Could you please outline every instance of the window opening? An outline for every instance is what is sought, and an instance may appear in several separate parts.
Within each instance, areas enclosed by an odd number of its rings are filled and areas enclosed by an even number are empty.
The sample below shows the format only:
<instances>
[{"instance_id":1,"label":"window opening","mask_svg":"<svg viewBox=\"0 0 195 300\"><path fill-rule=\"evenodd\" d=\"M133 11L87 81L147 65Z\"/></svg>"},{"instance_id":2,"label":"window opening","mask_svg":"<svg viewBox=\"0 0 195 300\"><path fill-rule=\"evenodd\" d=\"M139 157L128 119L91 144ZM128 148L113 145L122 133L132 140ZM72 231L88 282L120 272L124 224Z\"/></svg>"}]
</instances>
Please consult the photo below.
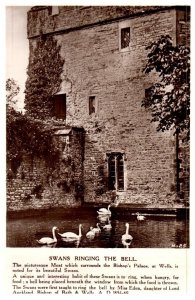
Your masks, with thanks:
<instances>
[{"instance_id":1,"label":"window opening","mask_svg":"<svg viewBox=\"0 0 195 300\"><path fill-rule=\"evenodd\" d=\"M130 39L130 27L125 27L127 28L122 28L121 31L121 49L123 49L129 47Z\"/></svg>"},{"instance_id":2,"label":"window opening","mask_svg":"<svg viewBox=\"0 0 195 300\"><path fill-rule=\"evenodd\" d=\"M120 153L110 153L112 154L107 154L108 158L108 189L111 190L121 191L124 190L124 154Z\"/></svg>"},{"instance_id":3,"label":"window opening","mask_svg":"<svg viewBox=\"0 0 195 300\"><path fill-rule=\"evenodd\" d=\"M66 94L61 94L57 95L54 95L54 116L58 119L64 119L65 121L66 117Z\"/></svg>"},{"instance_id":4,"label":"window opening","mask_svg":"<svg viewBox=\"0 0 195 300\"><path fill-rule=\"evenodd\" d=\"M89 99L89 115L96 113L96 101L95 96L90 96Z\"/></svg>"}]
</instances>

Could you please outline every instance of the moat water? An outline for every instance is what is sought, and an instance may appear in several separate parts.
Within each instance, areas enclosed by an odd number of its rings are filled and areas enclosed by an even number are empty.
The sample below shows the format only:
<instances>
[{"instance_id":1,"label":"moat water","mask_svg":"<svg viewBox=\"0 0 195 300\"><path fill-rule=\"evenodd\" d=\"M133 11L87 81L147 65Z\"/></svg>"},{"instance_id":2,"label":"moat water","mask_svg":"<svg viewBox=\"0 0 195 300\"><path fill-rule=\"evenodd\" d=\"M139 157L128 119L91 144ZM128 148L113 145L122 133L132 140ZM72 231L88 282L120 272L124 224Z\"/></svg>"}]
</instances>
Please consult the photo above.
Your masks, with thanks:
<instances>
[{"instance_id":1,"label":"moat water","mask_svg":"<svg viewBox=\"0 0 195 300\"><path fill-rule=\"evenodd\" d=\"M112 229L106 230L102 227L108 223L107 217L98 218L97 209L93 208L89 209L81 208L76 209L67 209L63 211L48 211L40 215L22 216L9 217L7 220L7 237L6 241L7 247L70 247L93 248L121 248L125 247L132 248L152 248L189 247L189 219L179 219L174 216L146 215L146 219L143 221L138 221L136 215L131 213L123 215L119 214L110 217ZM79 228L79 224L82 224L82 236L78 243L69 243L61 241L60 236L56 233L58 242L50 246L42 246L36 241L43 237L52 237L52 227L57 226L60 233L62 233L70 231L78 234ZM98 222L101 229L100 233L95 235L95 237L90 239L86 237L86 233L90 230L90 226L95 227ZM129 223L129 232L133 239L130 243L124 244L121 239L126 229L124 224Z\"/></svg>"}]
</instances>

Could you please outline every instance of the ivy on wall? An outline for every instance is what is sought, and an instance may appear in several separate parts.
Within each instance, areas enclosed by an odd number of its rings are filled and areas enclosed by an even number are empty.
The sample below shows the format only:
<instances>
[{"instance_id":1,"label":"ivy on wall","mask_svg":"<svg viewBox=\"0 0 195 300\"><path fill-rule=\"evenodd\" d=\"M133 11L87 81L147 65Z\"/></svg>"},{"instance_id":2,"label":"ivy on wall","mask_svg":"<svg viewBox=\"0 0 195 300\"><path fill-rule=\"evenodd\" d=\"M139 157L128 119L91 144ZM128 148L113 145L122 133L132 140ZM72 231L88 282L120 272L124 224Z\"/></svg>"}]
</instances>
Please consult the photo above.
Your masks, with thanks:
<instances>
[{"instance_id":1,"label":"ivy on wall","mask_svg":"<svg viewBox=\"0 0 195 300\"><path fill-rule=\"evenodd\" d=\"M60 57L60 47L52 36L46 37L42 35L37 41L34 50L31 51L28 68L28 77L26 82L25 97L25 113L18 112L13 107L9 106L7 112L7 159L9 163L8 179L13 179L18 177L23 179L28 178L27 170L23 171L22 176L18 169L21 164L25 162L26 157L32 159L36 167L36 158L40 158L47 162L47 165L43 172L38 171L39 178L36 182L36 172L34 175L32 169L32 180L34 184L30 191L24 196L25 201L30 201L33 195L40 200L43 196L45 187L48 186L55 190L56 187L66 194L73 193L76 200L82 200L84 188L82 178L75 169L79 164L81 159L79 155L75 155L74 151L70 153L64 149L66 143L58 138L54 138L54 129L62 125L62 121L52 119L53 115L53 97L60 89L62 80L61 75L63 71L64 60Z\"/></svg>"},{"instance_id":2,"label":"ivy on wall","mask_svg":"<svg viewBox=\"0 0 195 300\"><path fill-rule=\"evenodd\" d=\"M64 61L60 55L60 46L52 36L46 37L42 35L38 39L35 48L30 56L27 74L28 76L26 83L25 94L25 113L23 114L15 110L9 100L7 108L7 157L12 169L16 171L21 162L23 154L29 154L32 156L43 157L49 161L52 161L54 156L56 156L59 152L53 140L52 125L48 118L52 117L53 109L53 101L52 96L59 91L61 84L61 74L63 70ZM6 91L13 94L13 86L14 81L6 81ZM12 82L11 89L9 86L8 82Z\"/></svg>"},{"instance_id":3,"label":"ivy on wall","mask_svg":"<svg viewBox=\"0 0 195 300\"><path fill-rule=\"evenodd\" d=\"M7 113L7 159L11 164L12 171L16 172L18 168L16 167L20 165L23 155L29 155L36 157L43 157L49 161L53 161L57 157L59 156L59 152L58 148L54 142L52 136L52 130L40 120L33 119L27 115L10 108Z\"/></svg>"},{"instance_id":4,"label":"ivy on wall","mask_svg":"<svg viewBox=\"0 0 195 300\"><path fill-rule=\"evenodd\" d=\"M25 109L27 114L40 119L53 116L53 101L52 96L56 94L60 89L61 83L62 81L61 76L63 69L64 61L60 54L60 45L58 45L56 40L51 36L47 36L41 35L37 41L36 47L32 52L30 57L29 62L27 73L28 77L26 82L25 95Z\"/></svg>"}]
</instances>

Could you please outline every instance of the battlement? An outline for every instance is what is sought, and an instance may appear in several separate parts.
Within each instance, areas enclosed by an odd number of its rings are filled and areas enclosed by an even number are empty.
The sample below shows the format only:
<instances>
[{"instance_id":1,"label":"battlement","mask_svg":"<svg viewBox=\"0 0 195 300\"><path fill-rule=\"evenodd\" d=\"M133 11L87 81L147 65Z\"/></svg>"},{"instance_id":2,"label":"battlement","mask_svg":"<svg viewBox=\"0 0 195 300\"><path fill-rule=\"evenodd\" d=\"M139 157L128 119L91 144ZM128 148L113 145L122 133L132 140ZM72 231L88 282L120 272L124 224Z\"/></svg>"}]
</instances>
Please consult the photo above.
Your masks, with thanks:
<instances>
[{"instance_id":1,"label":"battlement","mask_svg":"<svg viewBox=\"0 0 195 300\"><path fill-rule=\"evenodd\" d=\"M176 9L182 10L186 10L186 7L180 6L175 7L171 6L34 6L28 13L28 38L33 38L41 34L53 34L51 33L59 34L63 31L69 31L81 29L86 27L93 26L101 24L105 24L117 21L128 18L133 18L142 16L148 14L152 14L159 11Z\"/></svg>"}]
</instances>

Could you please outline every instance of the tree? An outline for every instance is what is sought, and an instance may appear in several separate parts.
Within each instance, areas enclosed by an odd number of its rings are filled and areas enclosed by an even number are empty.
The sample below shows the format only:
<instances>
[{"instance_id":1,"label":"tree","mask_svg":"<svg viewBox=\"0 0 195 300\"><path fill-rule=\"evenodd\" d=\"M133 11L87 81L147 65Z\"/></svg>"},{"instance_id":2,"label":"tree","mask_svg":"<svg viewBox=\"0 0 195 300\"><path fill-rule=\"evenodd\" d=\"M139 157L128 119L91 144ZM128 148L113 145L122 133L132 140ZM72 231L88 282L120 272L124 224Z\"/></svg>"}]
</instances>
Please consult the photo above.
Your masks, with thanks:
<instances>
[{"instance_id":1,"label":"tree","mask_svg":"<svg viewBox=\"0 0 195 300\"><path fill-rule=\"evenodd\" d=\"M16 170L20 164L22 160L23 155L27 155L26 154L34 156L47 158L52 161L54 157L58 157L58 149L53 141L52 129L41 120L36 120L32 118L28 115L20 112L15 109L14 105L16 102L15 97L19 94L20 88L14 79L6 79L6 91L7 113L6 124L7 160L10 164L11 170Z\"/></svg>"},{"instance_id":2,"label":"tree","mask_svg":"<svg viewBox=\"0 0 195 300\"><path fill-rule=\"evenodd\" d=\"M13 78L8 78L6 81L6 103L8 108L13 108L16 103L17 103L17 99L15 98L18 94L20 90L20 87L19 86Z\"/></svg>"},{"instance_id":3,"label":"tree","mask_svg":"<svg viewBox=\"0 0 195 300\"><path fill-rule=\"evenodd\" d=\"M63 66L64 62L60 55L60 47L57 42L52 36L46 37L41 35L33 52L30 57L29 62L27 74L28 76L26 83L25 94L25 107L27 114L28 114L36 118L42 119L45 117L52 117L53 109L53 105L52 96L59 91L61 83L61 74L63 70Z\"/></svg>"},{"instance_id":4,"label":"tree","mask_svg":"<svg viewBox=\"0 0 195 300\"><path fill-rule=\"evenodd\" d=\"M158 122L157 129L159 131L163 131L173 129L175 133L183 133L189 140L190 122L190 51L188 47L178 45L174 46L170 35L162 36L158 41L152 43L145 49L149 50L147 64L143 71L147 74L155 70L159 75L160 80L152 85L147 93L147 97L143 100L142 105L152 110L152 121Z\"/></svg>"},{"instance_id":5,"label":"tree","mask_svg":"<svg viewBox=\"0 0 195 300\"><path fill-rule=\"evenodd\" d=\"M47 37L41 36L38 40L35 48L29 59L28 71L27 73L28 77L26 82L25 95L25 105L26 113L23 114L15 110L13 105L14 101L14 97L18 94L19 88L13 79L8 79L6 83L7 113L7 159L12 169L18 170L17 168L20 164L24 155L30 155L33 157L42 157L48 161L48 163L58 160L59 152L58 148L53 140L53 132L51 126L44 122L44 118L52 116L53 105L52 96L59 91L61 84L61 74L63 70L64 61L60 55L60 47L57 42L53 37Z\"/></svg>"}]
</instances>

